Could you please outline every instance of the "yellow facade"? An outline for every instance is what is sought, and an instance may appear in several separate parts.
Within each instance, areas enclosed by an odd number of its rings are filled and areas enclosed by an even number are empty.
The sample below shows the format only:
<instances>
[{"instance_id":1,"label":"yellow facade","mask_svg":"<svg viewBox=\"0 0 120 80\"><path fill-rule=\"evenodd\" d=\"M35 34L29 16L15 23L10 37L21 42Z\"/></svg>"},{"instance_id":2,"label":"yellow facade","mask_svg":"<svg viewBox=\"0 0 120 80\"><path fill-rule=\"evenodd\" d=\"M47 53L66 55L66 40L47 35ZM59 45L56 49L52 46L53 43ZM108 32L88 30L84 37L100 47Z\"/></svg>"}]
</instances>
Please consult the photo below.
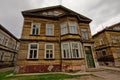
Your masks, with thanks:
<instances>
[{"instance_id":1,"label":"yellow facade","mask_svg":"<svg viewBox=\"0 0 120 80\"><path fill-rule=\"evenodd\" d=\"M68 9L62 6L53 6L55 7L42 8L40 9L30 10L22 12L24 17L24 22L21 39L20 40L21 45L20 47L18 61L17 63L18 67L18 73L41 72L45 72L54 71L52 72L61 71L75 71L82 70L84 65L84 68L96 67L95 66L92 47L93 47L93 42L91 39L91 34L89 24L91 21L90 19ZM87 46L92 48L89 48L90 54L92 56L92 60L90 61L94 64L89 65L89 63L87 66L87 60L85 58L87 54L86 54L84 49L82 48L87 47ZM35 24L40 26L37 29L37 34L38 35L35 35L31 34L36 32L35 29L34 31L32 25L33 23L37 23ZM31 43L36 44L37 49L33 50L30 46ZM46 45L52 46L52 48L51 49L47 49ZM53 30L51 31L47 32L48 28L47 25L51 26L49 30ZM84 34L82 33L81 29L87 33ZM83 40L83 38L88 38L85 40ZM36 68L40 69L39 71L37 70L36 69ZM85 37L81 35L86 35L86 37ZM48 35L48 33L50 34L52 35ZM74 47L73 49L73 45L75 45ZM33 56L31 55L36 54ZM54 11L54 15L53 13Z\"/></svg>"},{"instance_id":2,"label":"yellow facade","mask_svg":"<svg viewBox=\"0 0 120 80\"><path fill-rule=\"evenodd\" d=\"M95 42L94 46L95 48L96 53L96 57L98 60L100 65L113 66L120 66L120 60L119 62L120 58L120 28L119 30L120 23L117 23L117 24L110 26L104 29L103 31L99 32L93 36L93 38ZM100 39L102 39L102 44L100 43Z\"/></svg>"}]
</instances>

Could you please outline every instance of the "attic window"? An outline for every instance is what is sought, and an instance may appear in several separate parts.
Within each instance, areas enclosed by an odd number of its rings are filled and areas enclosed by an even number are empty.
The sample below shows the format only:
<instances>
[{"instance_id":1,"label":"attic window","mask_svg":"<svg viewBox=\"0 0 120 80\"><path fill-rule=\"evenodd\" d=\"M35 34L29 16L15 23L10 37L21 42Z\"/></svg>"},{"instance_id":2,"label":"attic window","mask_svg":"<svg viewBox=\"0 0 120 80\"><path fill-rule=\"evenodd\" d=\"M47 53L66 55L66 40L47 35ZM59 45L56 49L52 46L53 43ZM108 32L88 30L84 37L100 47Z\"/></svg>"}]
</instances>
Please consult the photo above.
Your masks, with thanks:
<instances>
[{"instance_id":1,"label":"attic window","mask_svg":"<svg viewBox=\"0 0 120 80\"><path fill-rule=\"evenodd\" d=\"M58 11L54 11L54 15L57 16L59 15L59 12Z\"/></svg>"},{"instance_id":2,"label":"attic window","mask_svg":"<svg viewBox=\"0 0 120 80\"><path fill-rule=\"evenodd\" d=\"M41 14L46 15L47 15L47 12L44 12Z\"/></svg>"},{"instance_id":3,"label":"attic window","mask_svg":"<svg viewBox=\"0 0 120 80\"><path fill-rule=\"evenodd\" d=\"M53 15L53 12L48 12L48 15Z\"/></svg>"},{"instance_id":4,"label":"attic window","mask_svg":"<svg viewBox=\"0 0 120 80\"><path fill-rule=\"evenodd\" d=\"M120 28L118 25L118 27L114 27L113 30L118 30L119 32Z\"/></svg>"}]
</instances>

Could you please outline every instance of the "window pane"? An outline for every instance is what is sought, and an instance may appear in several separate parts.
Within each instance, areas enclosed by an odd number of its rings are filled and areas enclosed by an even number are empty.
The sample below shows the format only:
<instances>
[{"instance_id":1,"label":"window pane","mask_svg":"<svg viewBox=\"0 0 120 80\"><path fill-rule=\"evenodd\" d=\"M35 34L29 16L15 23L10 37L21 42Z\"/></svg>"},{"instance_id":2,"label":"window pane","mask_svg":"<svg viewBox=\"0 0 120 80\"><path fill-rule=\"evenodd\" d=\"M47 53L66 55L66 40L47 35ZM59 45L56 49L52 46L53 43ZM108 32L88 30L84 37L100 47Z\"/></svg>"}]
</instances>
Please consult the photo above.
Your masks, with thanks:
<instances>
[{"instance_id":1,"label":"window pane","mask_svg":"<svg viewBox=\"0 0 120 80\"><path fill-rule=\"evenodd\" d=\"M37 58L37 50L34 50L34 58Z\"/></svg>"},{"instance_id":2,"label":"window pane","mask_svg":"<svg viewBox=\"0 0 120 80\"><path fill-rule=\"evenodd\" d=\"M87 29L81 29L82 33L82 37L84 40L88 40L88 33Z\"/></svg>"},{"instance_id":3,"label":"window pane","mask_svg":"<svg viewBox=\"0 0 120 80\"><path fill-rule=\"evenodd\" d=\"M53 58L53 54L50 54L50 58Z\"/></svg>"},{"instance_id":4,"label":"window pane","mask_svg":"<svg viewBox=\"0 0 120 80\"><path fill-rule=\"evenodd\" d=\"M46 45L46 49L53 49L53 45Z\"/></svg>"},{"instance_id":5,"label":"window pane","mask_svg":"<svg viewBox=\"0 0 120 80\"><path fill-rule=\"evenodd\" d=\"M37 44L31 44L31 49L37 49Z\"/></svg>"},{"instance_id":6,"label":"window pane","mask_svg":"<svg viewBox=\"0 0 120 80\"><path fill-rule=\"evenodd\" d=\"M77 33L76 30L77 32L75 22L69 22L70 32L71 33Z\"/></svg>"},{"instance_id":7,"label":"window pane","mask_svg":"<svg viewBox=\"0 0 120 80\"><path fill-rule=\"evenodd\" d=\"M54 25L52 24L47 24L47 25L46 29L47 27L46 34L49 35L54 35Z\"/></svg>"},{"instance_id":8,"label":"window pane","mask_svg":"<svg viewBox=\"0 0 120 80\"><path fill-rule=\"evenodd\" d=\"M30 53L29 58L32 58L33 54L33 50L30 50Z\"/></svg>"},{"instance_id":9,"label":"window pane","mask_svg":"<svg viewBox=\"0 0 120 80\"><path fill-rule=\"evenodd\" d=\"M46 58L49 58L49 54L46 54Z\"/></svg>"},{"instance_id":10,"label":"window pane","mask_svg":"<svg viewBox=\"0 0 120 80\"><path fill-rule=\"evenodd\" d=\"M40 24L38 23L32 23L32 34L34 35L38 35L39 34L39 30Z\"/></svg>"}]
</instances>

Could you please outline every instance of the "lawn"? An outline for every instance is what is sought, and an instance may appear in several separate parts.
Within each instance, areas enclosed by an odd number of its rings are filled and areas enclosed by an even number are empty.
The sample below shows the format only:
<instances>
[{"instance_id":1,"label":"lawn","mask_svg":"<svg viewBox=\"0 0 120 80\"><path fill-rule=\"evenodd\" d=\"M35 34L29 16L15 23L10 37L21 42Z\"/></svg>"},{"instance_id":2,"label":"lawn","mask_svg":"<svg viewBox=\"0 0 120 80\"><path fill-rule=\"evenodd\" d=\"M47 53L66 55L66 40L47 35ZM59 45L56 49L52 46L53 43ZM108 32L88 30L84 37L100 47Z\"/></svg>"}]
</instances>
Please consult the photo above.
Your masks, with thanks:
<instances>
[{"instance_id":1,"label":"lawn","mask_svg":"<svg viewBox=\"0 0 120 80\"><path fill-rule=\"evenodd\" d=\"M5 77L8 75L12 73L14 71L8 71L0 73L0 80L62 80L66 79L77 78L81 76L89 76L87 75L74 75L60 74L50 74L36 75L31 75L17 76L13 76Z\"/></svg>"}]
</instances>

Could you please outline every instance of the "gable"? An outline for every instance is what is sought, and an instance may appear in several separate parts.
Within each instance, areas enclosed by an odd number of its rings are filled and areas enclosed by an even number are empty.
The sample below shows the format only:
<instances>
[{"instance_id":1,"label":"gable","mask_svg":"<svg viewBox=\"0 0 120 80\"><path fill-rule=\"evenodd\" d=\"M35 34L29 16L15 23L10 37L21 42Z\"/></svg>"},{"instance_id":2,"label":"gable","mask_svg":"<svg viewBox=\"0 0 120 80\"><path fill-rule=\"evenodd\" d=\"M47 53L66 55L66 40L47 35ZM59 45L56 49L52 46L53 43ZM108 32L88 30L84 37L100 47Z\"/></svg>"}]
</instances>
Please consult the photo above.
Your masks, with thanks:
<instances>
[{"instance_id":1,"label":"gable","mask_svg":"<svg viewBox=\"0 0 120 80\"><path fill-rule=\"evenodd\" d=\"M118 23L113 25L109 27L108 26L108 30L111 30L120 31L120 23Z\"/></svg>"},{"instance_id":2,"label":"gable","mask_svg":"<svg viewBox=\"0 0 120 80\"><path fill-rule=\"evenodd\" d=\"M68 15L72 16L76 16L77 18L82 20L85 21L91 22L92 20L86 17L71 10L63 6L60 5L56 6L48 7L36 9L24 11L22 12L23 16L28 15L36 16L34 15L38 16L42 16L43 18L43 16L48 17L56 17L67 16L65 15L69 16Z\"/></svg>"}]
</instances>

